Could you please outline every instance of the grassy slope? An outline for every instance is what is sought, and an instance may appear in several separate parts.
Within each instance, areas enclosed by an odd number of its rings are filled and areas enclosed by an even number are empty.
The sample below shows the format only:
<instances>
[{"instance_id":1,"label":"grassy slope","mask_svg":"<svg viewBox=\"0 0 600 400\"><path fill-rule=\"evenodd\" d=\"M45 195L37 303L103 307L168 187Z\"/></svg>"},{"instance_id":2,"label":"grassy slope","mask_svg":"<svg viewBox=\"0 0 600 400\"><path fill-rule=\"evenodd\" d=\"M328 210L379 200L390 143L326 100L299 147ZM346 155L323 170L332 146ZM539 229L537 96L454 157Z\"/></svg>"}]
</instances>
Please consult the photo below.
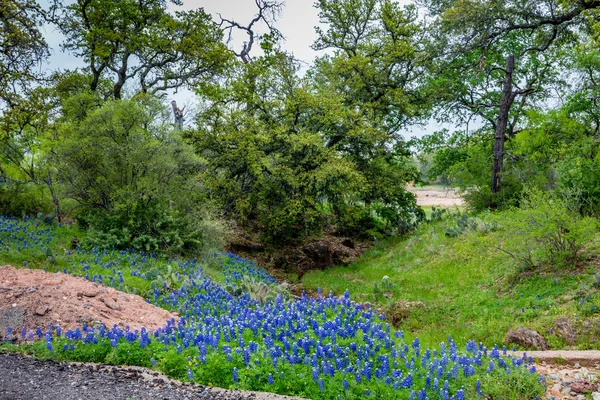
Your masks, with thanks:
<instances>
[{"instance_id":1,"label":"grassy slope","mask_svg":"<svg viewBox=\"0 0 600 400\"><path fill-rule=\"evenodd\" d=\"M412 307L409 314L396 325L410 335L418 336L425 344L433 345L445 340L450 333L457 342L464 343L471 338L489 345L502 344L509 329L525 326L538 330L548 341L552 348L565 348L569 345L551 330L556 319L562 316L571 317L576 328L584 326L584 320L594 320L600 305L600 296L594 284L594 274L600 267L592 255L597 253L600 236L587 248L588 260L573 270L547 268L541 274L520 275L514 260L494 247L520 238L504 231L486 232L472 232L453 238L445 235L446 229L453 221L445 220L435 224L423 226L411 237L381 244L369 252L353 265L306 273L302 283L308 290L320 287L325 292L332 291L338 295L349 289L355 300L371 301L389 313L400 314L389 307L397 301L423 301L424 307ZM600 345L600 336L581 334L572 347L582 349ZM382 288L382 278L387 275L391 287Z\"/></svg>"},{"instance_id":2,"label":"grassy slope","mask_svg":"<svg viewBox=\"0 0 600 400\"><path fill-rule=\"evenodd\" d=\"M376 379L361 379L361 383L355 383L355 373L349 373L350 389L343 389L341 370L334 378L323 374L325 390L310 378L314 371L311 365L290 366L280 362L281 370L277 370L266 350L256 350L254 364L243 361L242 352L233 351L233 359L228 359L224 351L210 350L202 362L199 351L202 346L186 346L181 350L183 341L173 342L169 335L153 339L150 345L142 347L136 337L131 343L122 338L114 347L105 336L96 344L54 335L52 347L48 347L48 339L16 346L8 342L0 343L0 351L21 351L46 359L103 362L151 367L154 359L157 369L176 379L193 379L199 383L255 390L264 390L318 399L336 399L343 394L347 398L363 398L367 388L373 393L373 398L409 398L409 390L396 390ZM71 236L84 234L74 228L41 226L41 231L30 237L15 227L12 221L0 237L0 260L16 265L57 270L67 269L68 273L104 275L104 282L121 286L121 282L115 279L120 271L123 276L122 289L146 293L151 285L132 271L145 272L153 268L164 268L167 260L142 257L138 253L102 252L80 252L68 254ZM213 334L221 329L217 324L206 324L208 314L215 321L220 320L221 307L234 315L246 315L234 321L244 324L253 323L248 319L262 317L278 308L269 306L264 309L270 312L246 314L247 307L255 303L241 303L226 296L221 298L214 286L196 286L193 293L186 291L164 292L154 304L171 307L173 295L186 307L177 309L181 315L193 314L183 329L186 337L196 337L201 332L211 338L218 336ZM511 399L533 399L544 391L536 376L523 367L513 367L510 375L500 368L487 372L488 358L484 357L470 376L458 372L458 363L452 369L457 371L450 384L451 393L457 393L459 387L465 387L467 398L474 398L476 380L481 380L481 389L494 398ZM363 334L357 326L376 326L379 322L367 314L358 313L351 317L343 316L346 329L358 333L353 337L338 337L339 345L351 354L359 354L346 350L354 343L361 347L370 340L372 362L370 369L379 368L380 354L387 354L388 350L379 334L387 335L381 326ZM329 318L341 321L341 316L335 317L336 312L346 313L339 305L321 307L313 301L306 301L309 312L289 313L284 305L278 322L301 315L315 323L319 322L310 316L329 314ZM401 350L402 356L398 358L399 368L411 373L403 379L414 376L416 389L426 386L425 372L421 372L421 363L408 363L414 354L408 349L402 365L405 350ZM243 334L248 347L253 343L259 346L266 346L262 329L255 333L246 326ZM213 272L222 279L226 272L218 261ZM240 379L239 384L233 384L233 366L239 369ZM432 346L435 350L432 357L441 357L441 346ZM317 337L307 323L305 332L313 339ZM326 318L320 318L318 331L322 333ZM398 339L398 349L411 342ZM268 383L267 373L275 377L275 384ZM188 280L193 279L196 269L192 266ZM185 274L186 266L178 266L179 271ZM52 255L46 254L46 245L52 249ZM293 333L298 337L304 337L304 331ZM291 332L283 323L281 331ZM29 225L29 232L38 230ZM359 361L351 360L353 365L359 365ZM237 341L232 340L234 350ZM278 372L284 372L285 380ZM74 346L65 350L67 344Z\"/></svg>"}]
</instances>

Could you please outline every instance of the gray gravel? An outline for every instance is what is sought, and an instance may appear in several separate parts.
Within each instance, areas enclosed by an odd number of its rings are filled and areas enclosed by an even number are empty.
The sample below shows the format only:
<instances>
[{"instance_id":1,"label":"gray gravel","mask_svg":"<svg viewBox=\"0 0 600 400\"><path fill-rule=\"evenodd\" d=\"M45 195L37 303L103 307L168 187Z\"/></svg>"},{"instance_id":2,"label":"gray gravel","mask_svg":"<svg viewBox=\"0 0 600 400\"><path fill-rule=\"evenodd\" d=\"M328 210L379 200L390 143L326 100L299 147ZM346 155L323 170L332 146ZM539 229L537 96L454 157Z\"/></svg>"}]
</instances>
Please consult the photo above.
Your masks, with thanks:
<instances>
[{"instance_id":1,"label":"gray gravel","mask_svg":"<svg viewBox=\"0 0 600 400\"><path fill-rule=\"evenodd\" d=\"M157 372L142 368L132 367L118 367L99 364L67 363L51 361L42 361L16 354L0 354L0 400L43 400L47 399L76 400L104 400L108 399L123 400L183 400L200 399L231 400L268 400L299 399L274 394L226 390L170 380Z\"/></svg>"}]
</instances>

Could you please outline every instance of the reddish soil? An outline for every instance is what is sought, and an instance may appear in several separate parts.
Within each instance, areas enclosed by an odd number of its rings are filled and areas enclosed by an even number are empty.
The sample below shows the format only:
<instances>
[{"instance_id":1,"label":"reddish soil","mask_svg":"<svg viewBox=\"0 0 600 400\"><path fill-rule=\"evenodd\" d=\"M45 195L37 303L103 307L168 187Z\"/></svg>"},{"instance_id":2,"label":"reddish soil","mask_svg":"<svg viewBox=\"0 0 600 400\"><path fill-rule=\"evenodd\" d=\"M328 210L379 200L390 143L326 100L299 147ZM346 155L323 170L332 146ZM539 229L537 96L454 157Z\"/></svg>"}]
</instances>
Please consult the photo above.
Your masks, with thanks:
<instances>
[{"instance_id":1,"label":"reddish soil","mask_svg":"<svg viewBox=\"0 0 600 400\"><path fill-rule=\"evenodd\" d=\"M11 266L0 266L0 339L6 332L6 326L10 326L15 332L19 332L23 326L29 329L37 327L45 328L50 323L60 325L63 330L74 329L85 323L93 325L103 323L110 329L115 324L122 327L128 326L132 329L140 329L142 326L151 331L164 326L167 320L178 317L175 313L171 313L148 303L140 296L124 293L81 278L61 273L49 273L41 270L17 269Z\"/></svg>"}]
</instances>

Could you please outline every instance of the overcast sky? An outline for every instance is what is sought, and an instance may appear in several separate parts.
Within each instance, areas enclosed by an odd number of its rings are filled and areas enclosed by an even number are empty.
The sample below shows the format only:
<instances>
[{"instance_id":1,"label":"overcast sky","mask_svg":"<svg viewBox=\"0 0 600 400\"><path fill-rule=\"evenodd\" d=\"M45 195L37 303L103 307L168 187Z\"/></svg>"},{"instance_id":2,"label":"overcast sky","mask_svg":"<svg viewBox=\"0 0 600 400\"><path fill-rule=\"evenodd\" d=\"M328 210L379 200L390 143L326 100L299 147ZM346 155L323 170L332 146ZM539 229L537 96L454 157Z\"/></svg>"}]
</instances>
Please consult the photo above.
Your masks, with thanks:
<instances>
[{"instance_id":1,"label":"overcast sky","mask_svg":"<svg viewBox=\"0 0 600 400\"><path fill-rule=\"evenodd\" d=\"M319 24L318 11L314 6L314 0L287 0L281 16L276 25L285 37L283 48L292 53L299 59L310 65L318 53L310 48L316 38L315 27ZM172 10L182 9L186 10L202 8L217 20L219 12L224 18L237 21L245 26L255 15L257 10L254 0L183 0L183 7L171 6ZM63 53L60 49L60 45L63 40L62 36L53 26L45 26L44 31L47 40L52 49L52 55L47 68L52 70L63 69L73 69L84 66L80 60L69 54ZM193 93L187 90L179 90L177 94L169 93L167 98L177 100L179 104L187 104L189 110L197 100ZM419 136L441 128L436 124L431 122L425 129L416 128L404 135L408 138L413 135ZM238 50L245 39L245 34L238 32L232 44ZM258 26L260 33L266 33L265 26ZM398 0L402 4L409 4L413 0ZM42 6L47 6L47 0L40 0ZM193 122L189 119L187 123Z\"/></svg>"},{"instance_id":2,"label":"overcast sky","mask_svg":"<svg viewBox=\"0 0 600 400\"><path fill-rule=\"evenodd\" d=\"M318 13L314 5L314 0L288 0L280 19L275 26L283 33L285 40L283 47L294 54L297 58L307 63L311 63L317 54L310 48L316 37L314 28L319 22ZM201 8L214 16L215 20L219 20L218 16L219 12L223 17L246 25L256 14L257 9L254 0L184 0L183 7L171 6L171 10L185 10ZM45 26L44 32L48 42L53 50L49 65L50 69L71 69L83 66L81 61L71 55L63 53L60 49L60 45L63 40L62 35L52 26ZM243 32L237 32L233 46L239 49L246 36ZM267 32L264 26L257 26L261 34ZM47 0L41 0L42 5L48 6ZM258 46L254 50L258 50Z\"/></svg>"}]
</instances>

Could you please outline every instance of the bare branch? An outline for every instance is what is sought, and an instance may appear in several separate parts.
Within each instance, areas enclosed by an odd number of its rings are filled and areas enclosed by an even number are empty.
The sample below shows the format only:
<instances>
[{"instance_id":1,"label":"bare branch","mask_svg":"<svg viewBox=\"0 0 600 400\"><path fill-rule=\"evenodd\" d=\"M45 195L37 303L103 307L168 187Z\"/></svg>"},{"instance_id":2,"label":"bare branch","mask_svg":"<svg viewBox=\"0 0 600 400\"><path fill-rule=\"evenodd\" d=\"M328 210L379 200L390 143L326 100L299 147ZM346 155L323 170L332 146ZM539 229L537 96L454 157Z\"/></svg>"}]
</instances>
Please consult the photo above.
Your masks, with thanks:
<instances>
[{"instance_id":1,"label":"bare branch","mask_svg":"<svg viewBox=\"0 0 600 400\"><path fill-rule=\"evenodd\" d=\"M250 53L254 44L256 36L255 25L261 22L265 24L268 28L270 33L277 38L283 38L282 33L273 25L281 15L284 4L284 2L275 0L255 0L258 11L254 18L245 26L236 21L224 18L219 14L220 21L219 26L223 32L227 32L228 36L228 42L231 41L233 29L238 29L244 31L248 36L248 41L244 42L241 52L233 51L236 56L242 59L245 64L251 61Z\"/></svg>"}]
</instances>

